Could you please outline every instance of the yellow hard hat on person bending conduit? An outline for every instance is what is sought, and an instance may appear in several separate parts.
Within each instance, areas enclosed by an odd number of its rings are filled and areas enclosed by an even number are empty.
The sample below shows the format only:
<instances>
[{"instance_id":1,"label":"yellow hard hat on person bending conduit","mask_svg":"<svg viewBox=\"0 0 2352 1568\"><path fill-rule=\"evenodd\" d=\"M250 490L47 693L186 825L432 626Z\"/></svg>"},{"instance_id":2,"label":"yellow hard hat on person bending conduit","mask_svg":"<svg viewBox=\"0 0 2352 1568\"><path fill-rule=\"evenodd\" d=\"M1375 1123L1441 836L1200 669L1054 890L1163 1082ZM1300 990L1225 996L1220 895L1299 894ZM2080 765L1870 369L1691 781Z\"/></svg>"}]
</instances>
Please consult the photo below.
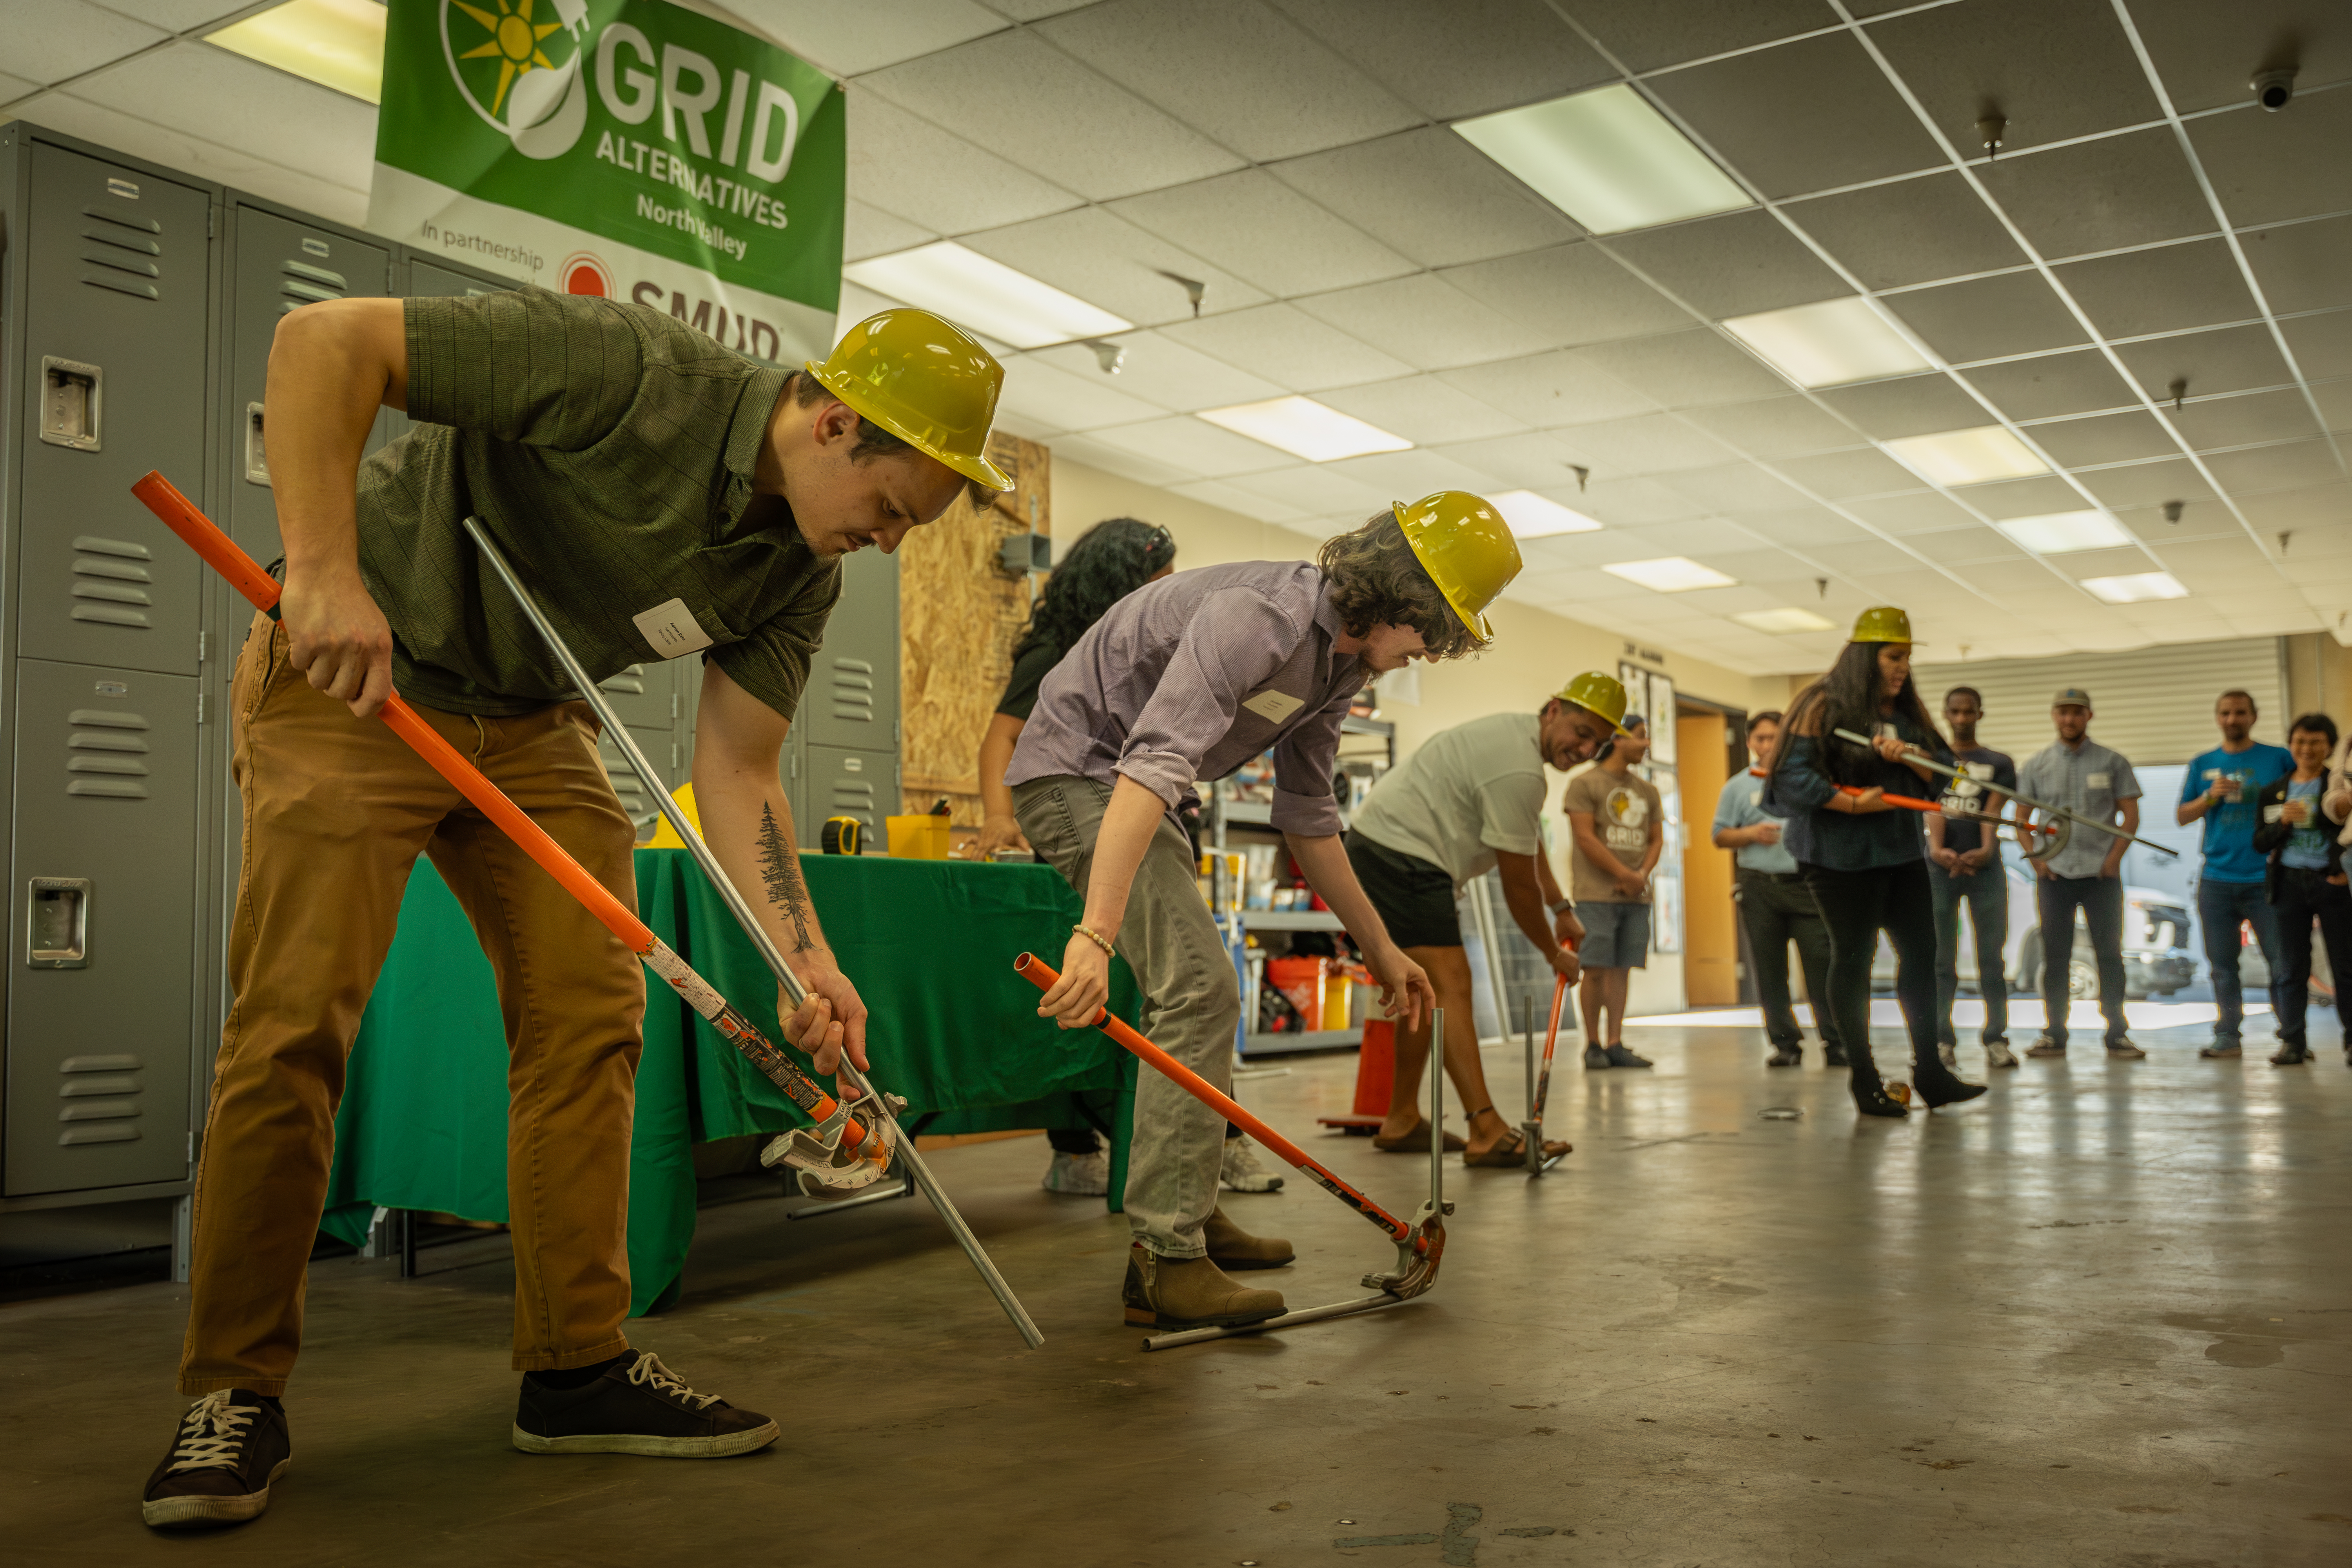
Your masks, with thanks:
<instances>
[{"instance_id":1,"label":"yellow hard hat on person bending conduit","mask_svg":"<svg viewBox=\"0 0 2352 1568\"><path fill-rule=\"evenodd\" d=\"M986 446L1003 379L1001 365L977 340L948 321L922 309L901 308L882 311L861 321L844 336L822 366L809 361L806 371L853 410L967 479L1000 491L1013 489L1015 480L986 458Z\"/></svg>"},{"instance_id":2,"label":"yellow hard hat on person bending conduit","mask_svg":"<svg viewBox=\"0 0 2352 1568\"><path fill-rule=\"evenodd\" d=\"M1520 571L1522 563L1517 542L1500 513L1487 500L1468 492L1446 489L1411 504L1393 502L1392 510L1416 559L1476 642L1483 647L1493 640L1493 628L1484 612Z\"/></svg>"},{"instance_id":3,"label":"yellow hard hat on person bending conduit","mask_svg":"<svg viewBox=\"0 0 2352 1568\"><path fill-rule=\"evenodd\" d=\"M1624 687L1617 679L1599 671L1589 671L1574 677L1557 695L1555 699L1581 708L1607 721L1618 733L1629 733L1623 722L1629 697Z\"/></svg>"},{"instance_id":4,"label":"yellow hard hat on person bending conduit","mask_svg":"<svg viewBox=\"0 0 2352 1568\"><path fill-rule=\"evenodd\" d=\"M1864 610L1857 618L1849 641L1860 643L1893 643L1908 644L1914 641L1906 610L1892 606L1876 606Z\"/></svg>"}]
</instances>

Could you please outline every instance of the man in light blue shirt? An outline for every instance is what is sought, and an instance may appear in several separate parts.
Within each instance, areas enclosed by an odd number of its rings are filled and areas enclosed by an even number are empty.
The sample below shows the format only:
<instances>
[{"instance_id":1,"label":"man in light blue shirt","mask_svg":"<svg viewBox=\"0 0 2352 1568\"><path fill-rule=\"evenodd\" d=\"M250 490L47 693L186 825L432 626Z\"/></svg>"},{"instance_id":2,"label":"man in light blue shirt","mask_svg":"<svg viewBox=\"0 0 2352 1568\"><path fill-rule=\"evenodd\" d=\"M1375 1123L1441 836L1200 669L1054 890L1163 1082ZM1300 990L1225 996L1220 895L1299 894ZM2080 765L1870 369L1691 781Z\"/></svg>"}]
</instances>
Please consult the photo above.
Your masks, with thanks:
<instances>
[{"instance_id":1,"label":"man in light blue shirt","mask_svg":"<svg viewBox=\"0 0 2352 1568\"><path fill-rule=\"evenodd\" d=\"M1712 841L1717 847L1735 850L1735 900L1749 949L1749 960L1772 1052L1768 1066L1797 1066L1801 1064L1801 1038L1790 992L1788 946L1795 941L1822 1037L1827 1066L1845 1066L1844 1053L1824 1004L1830 946L1827 926L1811 895L1799 879L1794 856L1780 842L1782 819L1762 811L1759 800L1781 729L1782 714L1769 710L1749 718L1746 735L1753 761L1750 768L1728 780L1719 795L1712 824Z\"/></svg>"},{"instance_id":2,"label":"man in light blue shirt","mask_svg":"<svg viewBox=\"0 0 2352 1568\"><path fill-rule=\"evenodd\" d=\"M2251 923L2271 975L2279 975L2281 951L2274 910L2265 898L2266 857L2255 849L2256 796L2269 784L2293 770L2294 761L2287 749L2254 742L2250 735L2258 715L2251 694L2232 689L2218 697L2214 714L2223 744L2193 759L2185 773L2176 821L2182 826L2203 820L2203 861L2197 892L2199 916L2219 1013L2212 1042L2199 1052L2203 1058L2240 1058L2243 1003L2240 966L2242 921Z\"/></svg>"},{"instance_id":3,"label":"man in light blue shirt","mask_svg":"<svg viewBox=\"0 0 2352 1568\"><path fill-rule=\"evenodd\" d=\"M2063 847L2036 862L2039 924L2043 954L2041 985L2047 1020L2045 1031L2026 1054L2036 1058L2063 1058L2066 1050L2069 981L2076 912L2080 909L2094 947L2107 1051L2111 1059L2142 1059L2147 1054L2129 1040L2125 1012L2125 975L2122 955L2123 892L2119 871L2127 839L2077 826ZM2126 833L2137 833L2141 789L2128 760L2087 737L2092 699L2081 689L2068 688L2056 694L2052 711L2057 739L2020 768L2019 792L2099 822L2116 823Z\"/></svg>"}]
</instances>

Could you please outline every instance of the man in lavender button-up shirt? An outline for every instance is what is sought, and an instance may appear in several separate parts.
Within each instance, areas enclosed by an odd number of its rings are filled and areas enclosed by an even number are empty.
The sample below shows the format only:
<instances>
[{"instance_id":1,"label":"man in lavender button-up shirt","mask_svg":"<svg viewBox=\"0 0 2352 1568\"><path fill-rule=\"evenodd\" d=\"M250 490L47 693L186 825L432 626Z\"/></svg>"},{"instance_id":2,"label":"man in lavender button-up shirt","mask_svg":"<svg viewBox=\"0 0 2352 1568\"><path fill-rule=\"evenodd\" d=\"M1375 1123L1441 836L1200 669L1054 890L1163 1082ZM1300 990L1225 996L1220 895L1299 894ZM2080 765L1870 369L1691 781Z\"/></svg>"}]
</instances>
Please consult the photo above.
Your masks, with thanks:
<instances>
[{"instance_id":1,"label":"man in lavender button-up shirt","mask_svg":"<svg viewBox=\"0 0 2352 1568\"><path fill-rule=\"evenodd\" d=\"M1047 676L1006 775L1024 837L1086 897L1085 912L1039 1011L1070 1027L1087 1027L1106 999L1112 946L1135 972L1144 1005L1142 1032L1218 1089L1227 1089L1241 1002L1234 972L1198 887L1191 847L1174 815L1199 779L1223 777L1271 749L1277 787L1272 815L1302 873L1354 937L1393 1015L1416 1020L1434 1001L1427 976L1391 939L1346 859L1331 783L1339 730L1351 697L1380 673L1471 651L1492 638L1484 608L1518 569L1517 548L1500 517L1476 497L1444 491L1327 542L1316 562L1243 563L1184 573L1139 589L1112 607ZM1128 1321L1177 1330L1259 1322L1285 1310L1280 1292L1239 1287L1220 1268L1279 1267L1292 1259L1288 1242L1243 1233L1216 1206L1223 1126L1218 1115L1155 1072L1139 1081L1124 1204L1134 1234L1123 1300Z\"/></svg>"}]
</instances>

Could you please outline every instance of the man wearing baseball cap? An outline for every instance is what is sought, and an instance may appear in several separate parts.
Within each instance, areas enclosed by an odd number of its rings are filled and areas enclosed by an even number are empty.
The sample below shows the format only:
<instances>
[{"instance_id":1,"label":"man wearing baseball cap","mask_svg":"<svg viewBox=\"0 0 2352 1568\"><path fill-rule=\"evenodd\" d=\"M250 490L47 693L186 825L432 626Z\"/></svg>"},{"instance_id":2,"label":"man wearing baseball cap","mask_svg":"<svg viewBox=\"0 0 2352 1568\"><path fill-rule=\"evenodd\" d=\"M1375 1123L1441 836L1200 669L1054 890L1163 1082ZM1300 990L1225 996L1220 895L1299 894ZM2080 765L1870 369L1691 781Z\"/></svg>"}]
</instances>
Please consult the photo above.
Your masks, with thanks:
<instances>
[{"instance_id":1,"label":"man wearing baseball cap","mask_svg":"<svg viewBox=\"0 0 2352 1568\"><path fill-rule=\"evenodd\" d=\"M2065 1056L2075 910L2081 910L2096 955L2100 1008L2105 1021L2105 1047L2111 1060L2134 1060L2146 1056L2126 1036L2122 937L2123 895L2121 870L2126 838L2078 827L2063 848L2036 861L2039 924L2042 947L2042 991L2048 1025L2026 1056L2043 1059ZM2128 760L2087 737L2094 711L2090 695L2073 686L2055 694L2052 710L2057 740L2025 762L2019 773L2019 791L2095 821L2115 823L2127 833L2137 832L2140 786Z\"/></svg>"},{"instance_id":2,"label":"man wearing baseball cap","mask_svg":"<svg viewBox=\"0 0 2352 1568\"><path fill-rule=\"evenodd\" d=\"M1527 940L1572 984L1580 973L1571 943L1582 940L1583 928L1557 885L1542 843L1541 814L1547 794L1546 765L1563 772L1591 758L1601 743L1622 731L1628 694L1614 676L1592 670L1577 676L1538 710L1491 714L1433 735L1377 782L1346 837L1349 863L1392 938L1430 974L1439 1005L1460 1021L1474 1016L1473 979L1455 905L1460 888L1491 869L1498 869L1507 905ZM1446 1067L1469 1113L1465 1165L1523 1165L1523 1138L1494 1110L1473 1029L1456 1026L1446 1040ZM1431 1033L1424 1021L1397 1030L1391 1108L1373 1144L1383 1152L1424 1152L1441 1131L1429 1126L1420 1100ZM1559 1143L1548 1146L1546 1155L1569 1152Z\"/></svg>"}]
</instances>

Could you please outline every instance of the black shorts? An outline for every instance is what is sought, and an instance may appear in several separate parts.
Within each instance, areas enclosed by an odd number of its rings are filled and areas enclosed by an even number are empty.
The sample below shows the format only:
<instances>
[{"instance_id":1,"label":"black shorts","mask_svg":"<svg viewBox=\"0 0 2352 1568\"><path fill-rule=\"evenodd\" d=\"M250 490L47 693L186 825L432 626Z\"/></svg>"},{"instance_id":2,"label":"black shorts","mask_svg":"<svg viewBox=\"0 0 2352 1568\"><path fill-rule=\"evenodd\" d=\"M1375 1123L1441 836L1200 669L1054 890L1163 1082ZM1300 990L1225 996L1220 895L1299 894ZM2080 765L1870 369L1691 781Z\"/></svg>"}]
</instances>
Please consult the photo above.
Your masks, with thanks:
<instances>
[{"instance_id":1,"label":"black shorts","mask_svg":"<svg viewBox=\"0 0 2352 1568\"><path fill-rule=\"evenodd\" d=\"M1345 849L1359 881L1386 927L1391 940L1401 947L1464 946L1454 881L1449 872L1429 861L1383 847L1351 828L1345 837Z\"/></svg>"}]
</instances>

